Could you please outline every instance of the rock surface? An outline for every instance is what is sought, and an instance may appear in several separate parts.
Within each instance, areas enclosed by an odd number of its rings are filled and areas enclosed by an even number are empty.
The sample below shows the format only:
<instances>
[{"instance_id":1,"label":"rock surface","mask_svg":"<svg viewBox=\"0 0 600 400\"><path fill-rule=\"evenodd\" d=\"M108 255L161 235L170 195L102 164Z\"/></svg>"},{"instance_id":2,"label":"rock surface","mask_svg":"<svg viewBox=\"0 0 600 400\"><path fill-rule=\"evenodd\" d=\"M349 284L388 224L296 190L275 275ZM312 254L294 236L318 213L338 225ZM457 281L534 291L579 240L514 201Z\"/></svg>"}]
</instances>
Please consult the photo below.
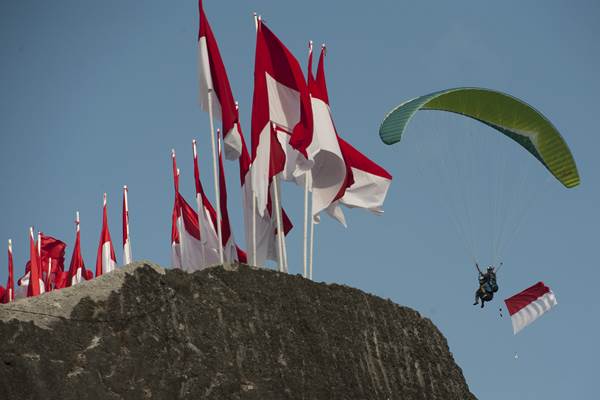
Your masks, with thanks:
<instances>
[{"instance_id":1,"label":"rock surface","mask_svg":"<svg viewBox=\"0 0 600 400\"><path fill-rule=\"evenodd\" d=\"M445 339L432 322L410 309L345 286L315 283L297 276L244 266L216 267L189 274L179 270L164 270L147 262L137 263L77 286L0 306L0 398L5 399L305 399L404 399L473 399L460 369L454 361Z\"/></svg>"}]
</instances>

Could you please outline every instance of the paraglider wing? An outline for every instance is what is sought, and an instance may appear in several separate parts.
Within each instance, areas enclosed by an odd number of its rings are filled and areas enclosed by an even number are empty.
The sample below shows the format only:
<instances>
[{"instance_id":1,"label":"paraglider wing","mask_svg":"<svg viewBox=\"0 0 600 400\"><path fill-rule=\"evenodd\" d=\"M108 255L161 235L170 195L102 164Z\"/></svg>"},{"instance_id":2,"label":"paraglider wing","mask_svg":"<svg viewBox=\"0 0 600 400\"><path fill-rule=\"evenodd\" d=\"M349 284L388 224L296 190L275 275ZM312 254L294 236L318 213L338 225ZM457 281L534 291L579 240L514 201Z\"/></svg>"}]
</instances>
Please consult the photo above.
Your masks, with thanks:
<instances>
[{"instance_id":1,"label":"paraglider wing","mask_svg":"<svg viewBox=\"0 0 600 400\"><path fill-rule=\"evenodd\" d=\"M556 297L552 291L542 282L538 282L532 286L509 298L504 301L511 317L514 335L525 327L530 324L550 309L557 305Z\"/></svg>"},{"instance_id":2,"label":"paraglider wing","mask_svg":"<svg viewBox=\"0 0 600 400\"><path fill-rule=\"evenodd\" d=\"M410 120L418 110L435 110L455 113L474 119L487 125L502 133L521 145L534 156L568 189L577 186L580 182L578 171L572 155L566 143L558 131L549 120L531 106L512 96L496 91L480 88L455 88L433 93L410 100L401 104L388 113L381 124L379 132L382 141L389 145L399 142Z\"/></svg>"}]
</instances>

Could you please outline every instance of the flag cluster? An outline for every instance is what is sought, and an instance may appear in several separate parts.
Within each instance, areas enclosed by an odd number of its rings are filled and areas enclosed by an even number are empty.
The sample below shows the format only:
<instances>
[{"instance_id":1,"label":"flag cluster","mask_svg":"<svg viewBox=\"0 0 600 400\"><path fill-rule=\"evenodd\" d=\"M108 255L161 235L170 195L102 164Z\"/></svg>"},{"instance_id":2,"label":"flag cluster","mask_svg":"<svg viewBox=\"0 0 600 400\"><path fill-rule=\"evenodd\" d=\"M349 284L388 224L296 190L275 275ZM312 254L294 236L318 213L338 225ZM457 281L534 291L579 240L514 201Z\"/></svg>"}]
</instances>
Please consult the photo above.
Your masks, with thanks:
<instances>
[{"instance_id":1,"label":"flag cluster","mask_svg":"<svg viewBox=\"0 0 600 400\"><path fill-rule=\"evenodd\" d=\"M336 129L333 120L324 71L325 46L321 49L316 77L312 73L313 48L310 43L306 78L297 59L278 37L268 28L260 16L255 16L256 40L253 96L251 118L251 145L249 154L242 132L238 110L216 40L208 21L201 1L199 1L200 25L198 39L200 98L202 109L208 112L211 123L211 139L214 139L213 118L221 119L226 159L239 159L239 166L248 263L262 266L267 259L278 261L282 270L287 271L287 257L285 249L285 235L293 226L281 206L280 180L304 185L306 191L311 193L311 224L319 222L319 216L324 211L346 227L346 221L341 206L363 208L379 214L392 178L390 174L341 138ZM192 230L186 231L186 224L177 222L186 204L176 195L172 234L173 264L189 269L200 268L195 260L187 264L185 248L201 248L184 242L184 236L193 236ZM223 215L221 226L223 252L227 254L226 261L235 260L239 249L226 241L231 237L226 199L222 160L219 152L219 180L215 196ZM199 242L215 241L214 220L202 215L205 211L209 217L211 207L202 190L196 173L199 232ZM214 244L196 253L209 254L216 249ZM205 255L202 266L211 264ZM194 160L197 165L197 154L194 148Z\"/></svg>"},{"instance_id":2,"label":"flag cluster","mask_svg":"<svg viewBox=\"0 0 600 400\"><path fill-rule=\"evenodd\" d=\"M79 212L76 212L76 236L69 268L65 269L65 261L66 243L53 237L40 232L35 236L33 226L29 230L29 259L26 264L23 276L17 280L17 284L22 288L28 297L39 295L43 293L75 285L87 280L94 278L94 273L85 266L81 250L81 244ZM104 194L103 199L102 225L96 263L96 277L112 271L116 268L116 258L108 226L106 194ZM8 303L16 299L14 283L14 264L12 240L8 240L8 280L6 288L0 286L0 303ZM129 236L129 220L127 194L127 188L125 185L123 193L123 265L132 262L131 247Z\"/></svg>"}]
</instances>

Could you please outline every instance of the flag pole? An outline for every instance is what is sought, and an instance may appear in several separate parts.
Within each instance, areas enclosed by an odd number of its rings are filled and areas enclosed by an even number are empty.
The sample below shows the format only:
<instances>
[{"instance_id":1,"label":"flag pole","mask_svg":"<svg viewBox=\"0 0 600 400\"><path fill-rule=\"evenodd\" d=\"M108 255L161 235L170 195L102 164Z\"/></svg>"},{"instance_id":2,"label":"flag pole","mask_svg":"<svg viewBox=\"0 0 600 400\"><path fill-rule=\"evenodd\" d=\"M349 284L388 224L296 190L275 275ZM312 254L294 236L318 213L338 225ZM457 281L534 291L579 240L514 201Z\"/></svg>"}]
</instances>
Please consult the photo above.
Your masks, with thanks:
<instances>
[{"instance_id":1,"label":"flag pole","mask_svg":"<svg viewBox=\"0 0 600 400\"><path fill-rule=\"evenodd\" d=\"M209 114L210 132L212 153L213 165L213 173L215 197L216 201L217 221L217 227L219 246L219 253L220 263L223 264L224 260L222 240L221 221L221 213L219 189L217 167L216 150L214 126L214 120L212 103L213 89L208 89L208 102Z\"/></svg>"},{"instance_id":2,"label":"flag pole","mask_svg":"<svg viewBox=\"0 0 600 400\"><path fill-rule=\"evenodd\" d=\"M304 199L304 221L303 244L303 277L306 278L307 276L307 233L308 217L309 219L308 212L308 189L309 185L308 178L308 173L306 173L305 176Z\"/></svg>"},{"instance_id":3,"label":"flag pole","mask_svg":"<svg viewBox=\"0 0 600 400\"><path fill-rule=\"evenodd\" d=\"M9 264L9 268L11 267L12 251L12 240L8 238L8 246ZM10 284L9 284L7 289L8 293L8 302L12 302L13 295L12 294L13 290ZM12 279L10 275L10 270L9 273L9 279ZM14 280L12 284L14 287Z\"/></svg>"},{"instance_id":4,"label":"flag pole","mask_svg":"<svg viewBox=\"0 0 600 400\"><path fill-rule=\"evenodd\" d=\"M282 229L282 224L280 210L280 206L278 186L278 177L276 174L273 178L274 189L275 207L278 240L279 258L279 271L284 273L284 266L285 268L283 252Z\"/></svg>"},{"instance_id":5,"label":"flag pole","mask_svg":"<svg viewBox=\"0 0 600 400\"><path fill-rule=\"evenodd\" d=\"M252 260L253 266L257 266L257 257L256 252L257 248L256 243L256 207L257 207L255 194L252 190L252 246Z\"/></svg>"},{"instance_id":6,"label":"flag pole","mask_svg":"<svg viewBox=\"0 0 600 400\"><path fill-rule=\"evenodd\" d=\"M126 265L130 264L132 261L131 247L129 231L129 225L128 202L128 189L127 185L123 185L124 211L123 209L124 217L124 224L123 229L125 234L126 242L124 243L123 256L124 259L122 264Z\"/></svg>"},{"instance_id":7,"label":"flag pole","mask_svg":"<svg viewBox=\"0 0 600 400\"><path fill-rule=\"evenodd\" d=\"M305 174L304 197L304 203L303 240L303 277L307 279L307 228L309 215L308 212L308 196L309 188L308 173ZM309 50L309 59L312 52L313 46L312 40L309 40L308 44ZM308 71L309 75L312 71ZM308 66L311 68L311 65Z\"/></svg>"},{"instance_id":8,"label":"flag pole","mask_svg":"<svg viewBox=\"0 0 600 400\"><path fill-rule=\"evenodd\" d=\"M313 265L314 243L314 226L315 226L313 218L311 214L310 219L310 243L309 266L309 279L312 280L313 278ZM307 181L309 181L309 186L312 186L312 175L310 171L306 173L307 177Z\"/></svg>"},{"instance_id":9,"label":"flag pole","mask_svg":"<svg viewBox=\"0 0 600 400\"><path fill-rule=\"evenodd\" d=\"M41 232L38 232L37 238L38 268L39 273L41 276L42 272L42 268L41 249ZM40 293L46 292L45 283L42 278L40 275L38 280L41 283L43 287L43 292L41 286L40 289ZM33 262L31 267L32 269L33 267Z\"/></svg>"}]
</instances>

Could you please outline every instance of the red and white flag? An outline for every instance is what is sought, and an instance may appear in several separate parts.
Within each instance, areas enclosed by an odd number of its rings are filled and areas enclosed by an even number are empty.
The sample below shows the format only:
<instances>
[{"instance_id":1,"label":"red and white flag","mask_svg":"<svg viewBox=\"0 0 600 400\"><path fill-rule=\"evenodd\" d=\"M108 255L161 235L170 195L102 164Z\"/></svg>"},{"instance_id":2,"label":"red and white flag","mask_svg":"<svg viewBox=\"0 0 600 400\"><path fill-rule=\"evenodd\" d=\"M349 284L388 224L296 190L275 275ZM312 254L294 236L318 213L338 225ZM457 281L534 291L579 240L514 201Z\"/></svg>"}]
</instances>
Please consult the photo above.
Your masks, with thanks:
<instances>
[{"instance_id":1,"label":"red and white flag","mask_svg":"<svg viewBox=\"0 0 600 400\"><path fill-rule=\"evenodd\" d=\"M345 219L340 206L342 204L350 208L362 208L377 214L383 214L383 204L393 177L383 168L368 158L347 142L338 137L339 142L347 167L352 175L352 179L347 181L346 185L339 194L339 199L327 208L327 212L333 217L345 225Z\"/></svg>"},{"instance_id":2,"label":"red and white flag","mask_svg":"<svg viewBox=\"0 0 600 400\"><path fill-rule=\"evenodd\" d=\"M223 138L226 158L231 160L236 159L240 156L241 148L241 141L240 134L235 123L236 119L235 104L224 64L221 58L217 43L203 9L202 0L199 0L199 24L198 47L199 66L200 100L202 109L207 112L212 111L213 115L222 121ZM212 101L209 109L209 97Z\"/></svg>"},{"instance_id":3,"label":"red and white flag","mask_svg":"<svg viewBox=\"0 0 600 400\"><path fill-rule=\"evenodd\" d=\"M201 241L201 233L199 228L198 215L193 208L187 202L179 192L179 176L180 172L176 165L175 153L172 149L172 155L175 190L175 204L173 214L172 247L172 258L173 266L181 268L187 271L194 271L203 268L205 264L203 252L203 245Z\"/></svg>"},{"instance_id":4,"label":"red and white flag","mask_svg":"<svg viewBox=\"0 0 600 400\"><path fill-rule=\"evenodd\" d=\"M252 185L256 195L259 214L263 216L267 207L271 178L281 172L290 160L283 159L282 164L281 155L284 150L291 152L286 143L289 137L289 145L297 154L293 155L294 160L293 175L298 176L313 165L307 150L312 140L313 129L312 112L308 88L298 61L279 39L270 31L258 17L254 79L254 86L251 129L252 147ZM282 148L279 137L283 138L284 148ZM291 179L288 172L286 179ZM273 157L279 158L274 162ZM292 158L291 154L286 158Z\"/></svg>"},{"instance_id":5,"label":"red and white flag","mask_svg":"<svg viewBox=\"0 0 600 400\"><path fill-rule=\"evenodd\" d=\"M72 286L80 283L84 280L89 280L93 278L93 272L87 269L86 270L83 258L81 253L80 234L80 225L79 212L76 212L76 237L71 260L70 265L67 283L67 286Z\"/></svg>"},{"instance_id":6,"label":"red and white flag","mask_svg":"<svg viewBox=\"0 0 600 400\"><path fill-rule=\"evenodd\" d=\"M322 47L318 65L316 80L312 72L312 61L313 55L311 42L309 46L308 79L308 85L310 93L314 125L312 140L308 149L309 156L315 161L311 170L312 184L312 216L316 219L320 212L326 209L343 195L347 182L352 182L352 174L351 169L347 168L340 146L330 107L324 71L325 46Z\"/></svg>"},{"instance_id":7,"label":"red and white flag","mask_svg":"<svg viewBox=\"0 0 600 400\"><path fill-rule=\"evenodd\" d=\"M555 296L551 289L542 282L538 282L532 286L513 296L504 300L512 321L513 331L516 334L552 308L558 304Z\"/></svg>"},{"instance_id":8,"label":"red and white flag","mask_svg":"<svg viewBox=\"0 0 600 400\"><path fill-rule=\"evenodd\" d=\"M107 204L106 193L103 194L103 219L96 263L96 277L103 275L101 274L112 272L116 267L116 257L108 226L107 213Z\"/></svg>"},{"instance_id":9,"label":"red and white flag","mask_svg":"<svg viewBox=\"0 0 600 400\"><path fill-rule=\"evenodd\" d=\"M234 237L231 227L228 213L227 200L227 195L226 182L223 163L221 147L221 140L218 140L219 172L219 196L221 212L221 226L222 240L224 260L227 262L239 261L245 263L247 262L246 253L237 246ZM218 135L216 139L220 139Z\"/></svg>"},{"instance_id":10,"label":"red and white flag","mask_svg":"<svg viewBox=\"0 0 600 400\"><path fill-rule=\"evenodd\" d=\"M47 235L40 233L40 263L45 284L45 290L50 291L56 288L61 288L65 286L66 282L66 275L64 275L64 263L66 243Z\"/></svg>"},{"instance_id":11,"label":"red and white flag","mask_svg":"<svg viewBox=\"0 0 600 400\"><path fill-rule=\"evenodd\" d=\"M4 295L0 297L1 302L5 304L14 301L15 297L14 284L14 267L12 249L12 242L9 238L8 243L8 277Z\"/></svg>"},{"instance_id":12,"label":"red and white flag","mask_svg":"<svg viewBox=\"0 0 600 400\"><path fill-rule=\"evenodd\" d=\"M33 229L31 226L30 231L30 260L28 264L29 269L26 268L26 273L25 277L19 280L19 284L27 287L27 297L36 296L44 292L44 283L42 279L40 260L40 239L38 234L38 242L34 241Z\"/></svg>"},{"instance_id":13,"label":"red and white flag","mask_svg":"<svg viewBox=\"0 0 600 400\"><path fill-rule=\"evenodd\" d=\"M205 193L202 185L198 163L198 156L195 139L193 142L194 169L194 176L196 192L196 200L198 212L198 220L203 250L203 266L215 265L220 263L218 233L216 227L217 222L216 212Z\"/></svg>"}]
</instances>

